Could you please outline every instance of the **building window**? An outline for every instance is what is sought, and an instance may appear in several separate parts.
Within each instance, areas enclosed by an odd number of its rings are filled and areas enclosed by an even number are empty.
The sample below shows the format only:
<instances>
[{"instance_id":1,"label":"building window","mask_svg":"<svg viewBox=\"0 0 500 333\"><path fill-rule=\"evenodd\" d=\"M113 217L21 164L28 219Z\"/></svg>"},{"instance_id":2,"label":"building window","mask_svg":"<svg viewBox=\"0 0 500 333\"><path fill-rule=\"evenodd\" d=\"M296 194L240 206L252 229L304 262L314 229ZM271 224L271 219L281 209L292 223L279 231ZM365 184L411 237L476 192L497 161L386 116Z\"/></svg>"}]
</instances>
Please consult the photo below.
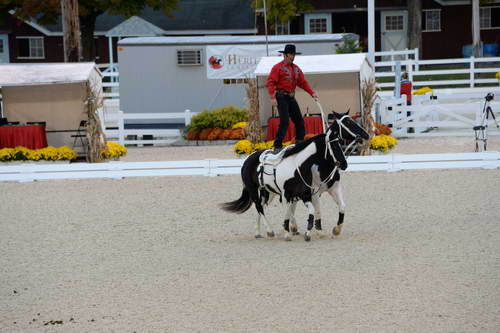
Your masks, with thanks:
<instances>
[{"instance_id":1,"label":"building window","mask_svg":"<svg viewBox=\"0 0 500 333\"><path fill-rule=\"evenodd\" d=\"M277 19L275 23L276 29L276 35L289 35L290 33L290 22L288 21L287 23L283 24L278 20Z\"/></svg>"},{"instance_id":2,"label":"building window","mask_svg":"<svg viewBox=\"0 0 500 333\"><path fill-rule=\"evenodd\" d=\"M17 37L18 54L17 58L22 59L45 59L44 50L44 41L43 37Z\"/></svg>"},{"instance_id":3,"label":"building window","mask_svg":"<svg viewBox=\"0 0 500 333\"><path fill-rule=\"evenodd\" d=\"M491 29L500 28L500 7L481 7L480 10L480 28L483 29Z\"/></svg>"},{"instance_id":4,"label":"building window","mask_svg":"<svg viewBox=\"0 0 500 333\"><path fill-rule=\"evenodd\" d=\"M391 16L393 15L389 15L385 17L385 30L388 31L400 31L404 30L404 19L403 15L397 15Z\"/></svg>"},{"instance_id":5,"label":"building window","mask_svg":"<svg viewBox=\"0 0 500 333\"><path fill-rule=\"evenodd\" d=\"M439 9L435 10L423 10L422 21L422 31L425 32L437 31L441 31L441 11L442 10Z\"/></svg>"},{"instance_id":6,"label":"building window","mask_svg":"<svg viewBox=\"0 0 500 333\"><path fill-rule=\"evenodd\" d=\"M3 39L0 39L0 53L3 53L4 52L4 48Z\"/></svg>"},{"instance_id":7,"label":"building window","mask_svg":"<svg viewBox=\"0 0 500 333\"><path fill-rule=\"evenodd\" d=\"M227 85L232 84L248 84L249 80L245 78L246 79L225 79L224 78L223 83Z\"/></svg>"},{"instance_id":8,"label":"building window","mask_svg":"<svg viewBox=\"0 0 500 333\"><path fill-rule=\"evenodd\" d=\"M183 66L202 65L201 57L201 53L202 53L200 49L197 50L177 50L177 64L181 66Z\"/></svg>"},{"instance_id":9,"label":"building window","mask_svg":"<svg viewBox=\"0 0 500 333\"><path fill-rule=\"evenodd\" d=\"M305 30L306 34L328 33L332 32L331 14L327 13L325 14L305 14Z\"/></svg>"}]
</instances>

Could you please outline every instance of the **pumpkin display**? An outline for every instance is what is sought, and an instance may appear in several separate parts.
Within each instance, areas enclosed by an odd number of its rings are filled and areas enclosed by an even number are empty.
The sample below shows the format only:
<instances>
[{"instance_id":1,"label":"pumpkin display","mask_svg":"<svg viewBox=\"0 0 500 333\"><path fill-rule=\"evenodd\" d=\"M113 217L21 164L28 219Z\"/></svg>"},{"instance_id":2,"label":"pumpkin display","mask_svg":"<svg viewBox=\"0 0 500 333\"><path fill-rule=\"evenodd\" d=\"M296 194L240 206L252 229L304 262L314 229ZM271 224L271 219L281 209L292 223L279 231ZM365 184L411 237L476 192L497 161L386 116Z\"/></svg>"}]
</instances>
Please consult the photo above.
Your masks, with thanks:
<instances>
[{"instance_id":1,"label":"pumpkin display","mask_svg":"<svg viewBox=\"0 0 500 333\"><path fill-rule=\"evenodd\" d=\"M208 140L208 137L211 132L214 129L210 128L206 128L206 129L201 130L199 137L199 140Z\"/></svg>"},{"instance_id":2,"label":"pumpkin display","mask_svg":"<svg viewBox=\"0 0 500 333\"><path fill-rule=\"evenodd\" d=\"M214 128L210 133L207 138L209 140L218 140L221 135L223 131L223 129L221 128Z\"/></svg>"},{"instance_id":3,"label":"pumpkin display","mask_svg":"<svg viewBox=\"0 0 500 333\"><path fill-rule=\"evenodd\" d=\"M187 140L198 140L200 135L200 133L198 133L192 130L190 130L187 135Z\"/></svg>"}]
</instances>

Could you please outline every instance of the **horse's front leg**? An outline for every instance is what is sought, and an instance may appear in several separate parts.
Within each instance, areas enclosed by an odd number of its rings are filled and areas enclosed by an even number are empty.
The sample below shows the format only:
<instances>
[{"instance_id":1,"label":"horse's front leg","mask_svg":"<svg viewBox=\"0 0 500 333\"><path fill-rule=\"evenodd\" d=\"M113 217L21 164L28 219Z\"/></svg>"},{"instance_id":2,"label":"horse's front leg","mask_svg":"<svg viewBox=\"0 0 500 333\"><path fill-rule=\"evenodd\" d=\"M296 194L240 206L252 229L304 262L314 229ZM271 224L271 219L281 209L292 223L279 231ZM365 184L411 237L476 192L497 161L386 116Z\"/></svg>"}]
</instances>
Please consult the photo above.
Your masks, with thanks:
<instances>
[{"instance_id":1,"label":"horse's front leg","mask_svg":"<svg viewBox=\"0 0 500 333\"><path fill-rule=\"evenodd\" d=\"M313 204L310 198L308 199L310 200L304 200L304 203L309 213L307 223L307 230L304 234L304 238L306 242L311 240L311 231L313 228L314 223L315 209Z\"/></svg>"},{"instance_id":2,"label":"horse's front leg","mask_svg":"<svg viewBox=\"0 0 500 333\"><path fill-rule=\"evenodd\" d=\"M298 228L295 216L296 207L297 205L297 201L293 201L293 202L290 208L291 209L291 213L289 218L290 220L290 231L291 231L293 235L299 235Z\"/></svg>"},{"instance_id":3,"label":"horse's front leg","mask_svg":"<svg viewBox=\"0 0 500 333\"><path fill-rule=\"evenodd\" d=\"M316 231L317 230L322 230L321 216L320 203L320 195L321 194L317 193L312 196L312 204L314 205L315 213L315 222L314 222Z\"/></svg>"},{"instance_id":4,"label":"horse's front leg","mask_svg":"<svg viewBox=\"0 0 500 333\"><path fill-rule=\"evenodd\" d=\"M337 226L334 227L332 231L334 235L340 235L343 224L346 205L344 200L343 193L342 185L340 181L340 180L336 182L335 182L333 186L329 189L328 188L328 193L329 193L337 204L339 208L339 217L337 222Z\"/></svg>"},{"instance_id":5,"label":"horse's front leg","mask_svg":"<svg viewBox=\"0 0 500 333\"><path fill-rule=\"evenodd\" d=\"M294 233L293 230L295 226L295 230L297 230L297 226L295 222L294 214L296 205L296 201L292 201L287 203L287 208L283 225L284 231L284 240L289 241L291 240L290 235L290 221L292 221L292 233Z\"/></svg>"}]
</instances>

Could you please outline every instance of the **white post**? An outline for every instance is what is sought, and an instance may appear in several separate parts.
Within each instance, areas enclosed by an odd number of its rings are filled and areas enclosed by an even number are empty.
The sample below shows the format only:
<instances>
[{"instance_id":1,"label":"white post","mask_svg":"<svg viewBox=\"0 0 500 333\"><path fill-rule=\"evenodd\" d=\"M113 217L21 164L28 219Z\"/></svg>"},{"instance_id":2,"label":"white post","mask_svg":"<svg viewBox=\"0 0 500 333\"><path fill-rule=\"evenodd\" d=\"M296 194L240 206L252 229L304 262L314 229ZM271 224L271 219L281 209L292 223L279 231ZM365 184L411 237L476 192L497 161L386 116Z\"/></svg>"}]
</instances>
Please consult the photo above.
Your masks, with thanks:
<instances>
[{"instance_id":1,"label":"white post","mask_svg":"<svg viewBox=\"0 0 500 333\"><path fill-rule=\"evenodd\" d=\"M192 116L191 113L192 112L188 109L186 109L185 112L185 126L190 125Z\"/></svg>"},{"instance_id":2,"label":"white post","mask_svg":"<svg viewBox=\"0 0 500 333\"><path fill-rule=\"evenodd\" d=\"M123 145L124 145L125 138L124 127L124 118L123 111L119 110L118 113L117 118L118 116L118 125L119 139L119 143Z\"/></svg>"},{"instance_id":3,"label":"white post","mask_svg":"<svg viewBox=\"0 0 500 333\"><path fill-rule=\"evenodd\" d=\"M368 56L369 60L372 64L373 66L375 63L375 57L374 52L375 54L375 0L368 0Z\"/></svg>"},{"instance_id":4,"label":"white post","mask_svg":"<svg viewBox=\"0 0 500 333\"><path fill-rule=\"evenodd\" d=\"M475 68L475 58L473 55L470 59L469 57L470 65L470 87L473 88L474 86Z\"/></svg>"},{"instance_id":5,"label":"white post","mask_svg":"<svg viewBox=\"0 0 500 333\"><path fill-rule=\"evenodd\" d=\"M415 54L414 52L415 66L415 71L419 71L419 48L415 48L414 50Z\"/></svg>"},{"instance_id":6,"label":"white post","mask_svg":"<svg viewBox=\"0 0 500 333\"><path fill-rule=\"evenodd\" d=\"M112 36L108 36L108 45L109 51L108 49L109 57L109 65L108 70L111 74L113 72L112 67L113 69L113 47ZM111 76L111 82L115 82L115 77L113 76Z\"/></svg>"},{"instance_id":7,"label":"white post","mask_svg":"<svg viewBox=\"0 0 500 333\"><path fill-rule=\"evenodd\" d=\"M264 21L265 31L266 49L266 56L269 56L268 43L268 38L267 21L267 11L266 0L263 1L264 9Z\"/></svg>"}]
</instances>

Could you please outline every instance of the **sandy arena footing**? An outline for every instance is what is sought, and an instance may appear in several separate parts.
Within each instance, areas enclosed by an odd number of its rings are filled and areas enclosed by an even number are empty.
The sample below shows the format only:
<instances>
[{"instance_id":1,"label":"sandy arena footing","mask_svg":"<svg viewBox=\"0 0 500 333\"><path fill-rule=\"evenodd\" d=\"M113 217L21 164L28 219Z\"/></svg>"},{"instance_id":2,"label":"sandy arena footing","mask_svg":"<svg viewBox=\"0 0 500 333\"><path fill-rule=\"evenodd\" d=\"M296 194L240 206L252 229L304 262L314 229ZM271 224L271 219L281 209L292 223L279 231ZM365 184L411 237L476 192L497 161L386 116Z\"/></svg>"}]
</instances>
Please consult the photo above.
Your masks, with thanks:
<instances>
[{"instance_id":1,"label":"sandy arena footing","mask_svg":"<svg viewBox=\"0 0 500 333\"><path fill-rule=\"evenodd\" d=\"M275 201L267 211L277 235L274 239L254 239L255 209L239 216L223 212L217 204L239 198L242 183L237 175L217 177L165 177L51 181L28 183L0 183L0 203L3 211L0 220L0 332L497 332L500 325L500 204L500 170L461 169L453 170L388 172L351 172L342 175L347 206L344 232L336 238L330 235L338 214L337 207L326 194L321 199L324 232L314 232L312 242L306 243L301 235L288 242L283 241L281 225L285 208ZM213 147L131 148L127 161L175 160L234 157L230 146ZM429 141L401 141L396 153L464 152L473 150L472 140L437 139ZM298 204L297 213L300 230L305 230L306 209Z\"/></svg>"}]
</instances>

